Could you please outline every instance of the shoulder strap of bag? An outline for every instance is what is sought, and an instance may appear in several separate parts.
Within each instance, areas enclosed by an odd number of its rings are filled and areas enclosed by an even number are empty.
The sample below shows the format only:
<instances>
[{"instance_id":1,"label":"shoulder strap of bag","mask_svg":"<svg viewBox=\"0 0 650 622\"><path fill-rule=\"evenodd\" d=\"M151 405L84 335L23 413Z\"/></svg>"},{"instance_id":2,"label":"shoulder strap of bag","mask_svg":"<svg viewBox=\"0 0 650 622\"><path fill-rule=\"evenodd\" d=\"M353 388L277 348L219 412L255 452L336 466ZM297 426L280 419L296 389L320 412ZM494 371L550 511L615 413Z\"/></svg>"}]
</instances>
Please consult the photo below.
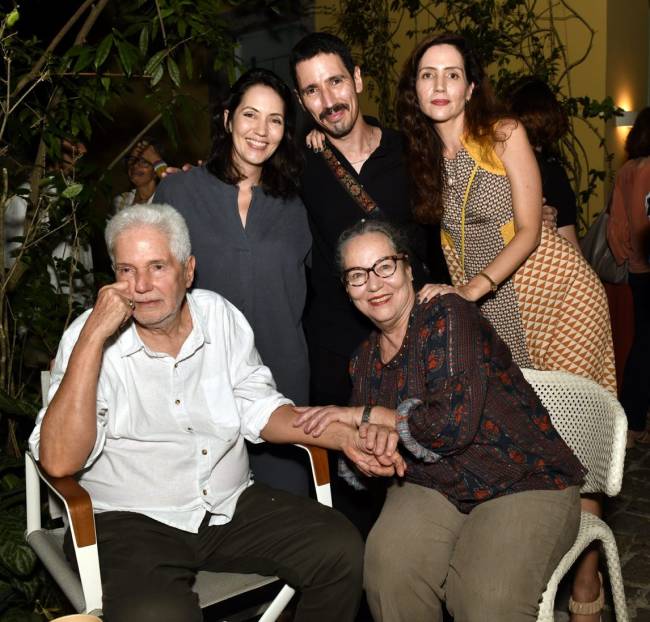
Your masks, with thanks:
<instances>
[{"instance_id":1,"label":"shoulder strap of bag","mask_svg":"<svg viewBox=\"0 0 650 622\"><path fill-rule=\"evenodd\" d=\"M335 177L344 189L357 204L366 214L375 216L381 213L380 208L372 198L356 179L351 175L339 161L328 145L325 145L321 153L323 158L328 166L332 171Z\"/></svg>"}]
</instances>

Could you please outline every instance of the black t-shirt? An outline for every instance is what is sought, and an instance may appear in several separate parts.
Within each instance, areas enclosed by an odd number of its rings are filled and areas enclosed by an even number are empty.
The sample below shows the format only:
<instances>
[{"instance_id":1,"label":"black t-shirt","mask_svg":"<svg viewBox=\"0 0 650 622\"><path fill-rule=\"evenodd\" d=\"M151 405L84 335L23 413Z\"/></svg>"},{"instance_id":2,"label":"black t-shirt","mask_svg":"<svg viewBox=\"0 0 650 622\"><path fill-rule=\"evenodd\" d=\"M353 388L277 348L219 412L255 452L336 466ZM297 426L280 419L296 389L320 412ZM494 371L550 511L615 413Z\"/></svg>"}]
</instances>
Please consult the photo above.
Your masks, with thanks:
<instances>
[{"instance_id":1,"label":"black t-shirt","mask_svg":"<svg viewBox=\"0 0 650 622\"><path fill-rule=\"evenodd\" d=\"M560 227L577 224L577 213L576 198L564 168L558 159L552 157L538 156L537 159L540 170L542 181L542 192L547 205L554 207L558 210L557 219L557 226Z\"/></svg>"},{"instance_id":2,"label":"black t-shirt","mask_svg":"<svg viewBox=\"0 0 650 622\"><path fill-rule=\"evenodd\" d=\"M304 170L301 179L301 195L308 212L313 239L310 279L310 290L305 319L305 328L310 345L316 345L348 357L368 335L372 324L353 307L340 280L335 258L337 240L343 231L368 216L335 177L322 155L306 149ZM357 173L340 152L330 144L332 150L342 165L362 185L381 210L381 217L404 230L410 244L411 258L416 287L427 281L446 280L444 271L439 275L444 265L440 251L439 234L414 222L411 213L411 202L408 179L403 154L402 136L394 130L382 128L382 137L379 145ZM434 269L428 276L424 265L429 257L430 250L437 253L433 261Z\"/></svg>"}]
</instances>

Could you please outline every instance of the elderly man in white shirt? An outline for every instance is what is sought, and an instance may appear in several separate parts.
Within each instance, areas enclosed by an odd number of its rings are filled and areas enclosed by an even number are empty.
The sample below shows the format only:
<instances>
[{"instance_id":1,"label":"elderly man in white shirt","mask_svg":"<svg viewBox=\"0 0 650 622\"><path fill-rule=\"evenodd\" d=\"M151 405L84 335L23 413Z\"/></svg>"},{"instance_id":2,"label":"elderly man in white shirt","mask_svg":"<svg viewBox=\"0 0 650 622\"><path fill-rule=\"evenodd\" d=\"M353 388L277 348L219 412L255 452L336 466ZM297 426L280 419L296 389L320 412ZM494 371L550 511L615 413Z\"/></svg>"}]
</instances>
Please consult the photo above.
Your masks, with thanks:
<instances>
[{"instance_id":1,"label":"elderly man in white shirt","mask_svg":"<svg viewBox=\"0 0 650 622\"><path fill-rule=\"evenodd\" d=\"M276 391L272 376L255 351L253 334L242 313L217 294L200 289L188 294L195 268L185 221L171 206L143 205L120 212L107 224L106 239L117 281L101 289L94 308L81 315L63 335L53 370L49 406L40 413L29 445L45 469L54 476L77 474L94 501L104 595L104 619L110 622L186 622L203 619L191 586L198 570L254 572L279 576L302 592L295 620L353 620L360 598L363 546L358 534L342 515L315 502L256 484L251 479L244 439L254 442L309 442L344 451L365 473L379 475L403 473L404 463L396 451L373 457L355 431L341 424L332 424L318 440L292 425L296 414L290 401Z\"/></svg>"}]
</instances>

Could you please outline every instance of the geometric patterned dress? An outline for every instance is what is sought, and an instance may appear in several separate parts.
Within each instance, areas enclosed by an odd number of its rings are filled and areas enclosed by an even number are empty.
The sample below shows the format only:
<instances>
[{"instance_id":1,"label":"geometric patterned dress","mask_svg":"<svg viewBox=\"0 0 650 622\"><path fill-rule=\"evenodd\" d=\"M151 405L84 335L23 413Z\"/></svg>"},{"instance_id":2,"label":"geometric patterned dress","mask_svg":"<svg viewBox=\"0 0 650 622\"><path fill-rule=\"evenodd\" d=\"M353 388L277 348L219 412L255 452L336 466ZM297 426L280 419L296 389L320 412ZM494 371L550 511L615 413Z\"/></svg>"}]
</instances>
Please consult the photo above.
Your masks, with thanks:
<instances>
[{"instance_id":1,"label":"geometric patterned dress","mask_svg":"<svg viewBox=\"0 0 650 622\"><path fill-rule=\"evenodd\" d=\"M578 250L567 240L546 226L542 226L542 238L539 246L516 272L500 285L495 295L489 294L480 301L480 308L509 347L516 363L521 367L531 367L543 370L562 370L593 379L616 395L616 381L610 319L606 295L600 280ZM494 150L487 151L467 138L454 159L445 159L444 163L447 182L443 196L443 215L441 225L441 243L453 285L461 286L489 265L515 235L510 183L504 167Z\"/></svg>"}]
</instances>

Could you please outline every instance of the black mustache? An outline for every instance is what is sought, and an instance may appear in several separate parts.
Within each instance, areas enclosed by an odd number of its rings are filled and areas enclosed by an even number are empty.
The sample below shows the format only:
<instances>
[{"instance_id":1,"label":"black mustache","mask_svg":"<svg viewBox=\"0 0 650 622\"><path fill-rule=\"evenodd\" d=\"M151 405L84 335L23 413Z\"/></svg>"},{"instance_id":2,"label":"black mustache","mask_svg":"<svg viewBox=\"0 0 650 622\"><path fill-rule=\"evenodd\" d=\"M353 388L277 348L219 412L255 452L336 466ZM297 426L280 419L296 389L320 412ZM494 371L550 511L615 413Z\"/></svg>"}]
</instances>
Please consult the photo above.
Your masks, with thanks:
<instances>
[{"instance_id":1,"label":"black mustache","mask_svg":"<svg viewBox=\"0 0 650 622\"><path fill-rule=\"evenodd\" d=\"M325 109L320 113L319 118L321 121L331 114L336 113L342 110L349 110L349 105L342 103L338 103L334 105Z\"/></svg>"}]
</instances>

